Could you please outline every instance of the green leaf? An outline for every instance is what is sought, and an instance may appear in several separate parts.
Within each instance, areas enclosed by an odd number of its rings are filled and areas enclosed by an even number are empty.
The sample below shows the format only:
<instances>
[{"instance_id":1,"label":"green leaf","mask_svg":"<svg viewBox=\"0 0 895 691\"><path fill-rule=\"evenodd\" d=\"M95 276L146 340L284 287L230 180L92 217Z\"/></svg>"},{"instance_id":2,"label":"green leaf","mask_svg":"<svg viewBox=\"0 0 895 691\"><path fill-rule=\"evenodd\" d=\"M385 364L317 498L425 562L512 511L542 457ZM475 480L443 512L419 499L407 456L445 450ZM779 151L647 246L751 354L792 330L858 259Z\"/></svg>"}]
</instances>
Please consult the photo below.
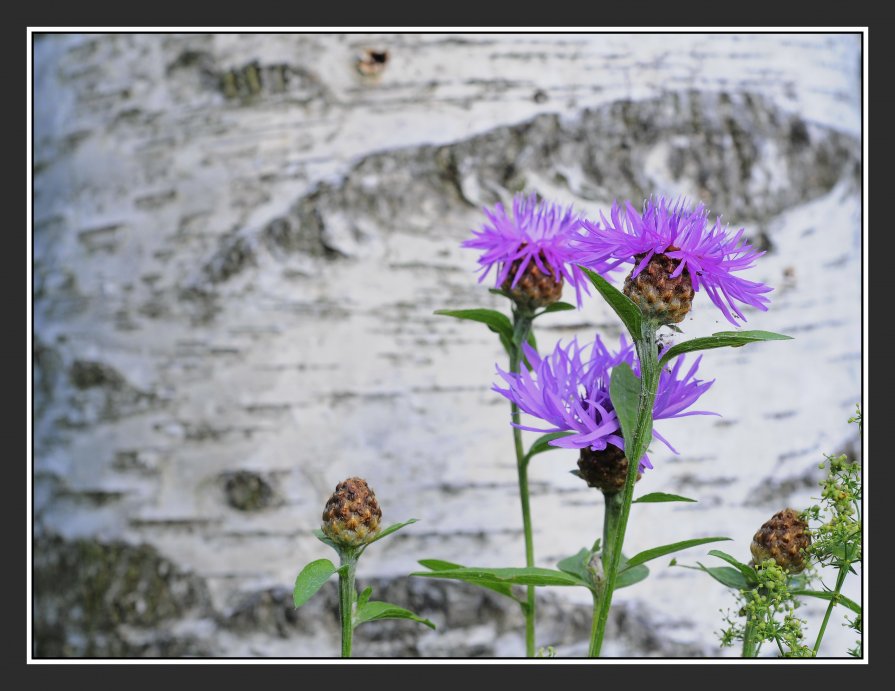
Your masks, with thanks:
<instances>
[{"instance_id":1,"label":"green leaf","mask_svg":"<svg viewBox=\"0 0 895 691\"><path fill-rule=\"evenodd\" d=\"M310 599L338 569L329 559L320 559L307 564L298 575L295 582L293 594L294 607L298 608Z\"/></svg>"},{"instance_id":2,"label":"green leaf","mask_svg":"<svg viewBox=\"0 0 895 691\"><path fill-rule=\"evenodd\" d=\"M835 592L829 591L799 590L790 590L792 595L813 597L829 601L834 599ZM845 606L856 614L861 614L861 606L840 593L836 598L837 602Z\"/></svg>"},{"instance_id":3,"label":"green leaf","mask_svg":"<svg viewBox=\"0 0 895 691\"><path fill-rule=\"evenodd\" d=\"M574 432L564 431L545 434L541 436L533 442L526 456L528 459L538 454L548 451L563 448L550 445L549 442L553 440L574 434Z\"/></svg>"},{"instance_id":4,"label":"green leaf","mask_svg":"<svg viewBox=\"0 0 895 691\"><path fill-rule=\"evenodd\" d=\"M737 560L732 556L719 550L710 550L708 554L719 558L725 561L741 572L746 579L752 586L757 585L758 581L757 573L755 572L754 568Z\"/></svg>"},{"instance_id":5,"label":"green leaf","mask_svg":"<svg viewBox=\"0 0 895 691\"><path fill-rule=\"evenodd\" d=\"M642 314L634 302L613 286L600 275L588 268L580 266L591 282L613 309L622 321L632 337L635 341L641 339Z\"/></svg>"},{"instance_id":6,"label":"green leaf","mask_svg":"<svg viewBox=\"0 0 895 691\"><path fill-rule=\"evenodd\" d=\"M557 312L574 310L577 308L573 305L565 302L557 302L548 306L540 312L534 316L537 317L546 314Z\"/></svg>"},{"instance_id":7,"label":"green leaf","mask_svg":"<svg viewBox=\"0 0 895 691\"><path fill-rule=\"evenodd\" d=\"M633 556L628 562L628 566L634 566L671 553L710 542L725 541L731 540L731 538L725 537L707 537L687 540L658 547L643 551Z\"/></svg>"},{"instance_id":8,"label":"green leaf","mask_svg":"<svg viewBox=\"0 0 895 691\"><path fill-rule=\"evenodd\" d=\"M791 337L771 332L757 330L759 331L740 331L718 332L708 337L699 338L677 344L666 351L660 361L660 366L664 366L669 360L684 353L723 347L740 347L749 343L776 340L791 340Z\"/></svg>"},{"instance_id":9,"label":"green leaf","mask_svg":"<svg viewBox=\"0 0 895 691\"><path fill-rule=\"evenodd\" d=\"M504 349L508 356L512 357L512 353L513 347L511 340L503 333L498 333L502 345Z\"/></svg>"},{"instance_id":10,"label":"green leaf","mask_svg":"<svg viewBox=\"0 0 895 691\"><path fill-rule=\"evenodd\" d=\"M610 398L619 420L626 448L630 450L633 445L633 438L637 423L640 394L641 382L628 364L623 362L615 366L612 370L610 380ZM644 434L644 438L651 438L652 433L651 416Z\"/></svg>"},{"instance_id":11,"label":"green leaf","mask_svg":"<svg viewBox=\"0 0 895 691\"><path fill-rule=\"evenodd\" d=\"M333 541L329 539L321 529L316 529L312 532L318 540L329 546L338 552L341 550Z\"/></svg>"},{"instance_id":12,"label":"green leaf","mask_svg":"<svg viewBox=\"0 0 895 691\"><path fill-rule=\"evenodd\" d=\"M425 559L423 560L418 560L418 563L431 570L436 571L450 570L460 568L465 568L463 565L442 560L432 559Z\"/></svg>"},{"instance_id":13,"label":"green leaf","mask_svg":"<svg viewBox=\"0 0 895 691\"><path fill-rule=\"evenodd\" d=\"M476 585L493 591L510 598L516 601L525 608L527 608L527 603L518 600L509 584L496 582L492 583L487 583L481 582ZM418 561L421 565L434 571L450 571L458 569L465 569L463 565L436 559L427 559Z\"/></svg>"},{"instance_id":14,"label":"green leaf","mask_svg":"<svg viewBox=\"0 0 895 691\"><path fill-rule=\"evenodd\" d=\"M371 544L399 530L404 527L418 521L420 519L412 518L404 522L393 524L383 530L374 538L366 544Z\"/></svg>"},{"instance_id":15,"label":"green leaf","mask_svg":"<svg viewBox=\"0 0 895 691\"><path fill-rule=\"evenodd\" d=\"M677 566L690 569L703 571L719 582L728 587L738 590L748 590L753 587L738 569L729 566L719 567L706 567L697 561L698 566L694 567L680 564Z\"/></svg>"},{"instance_id":16,"label":"green leaf","mask_svg":"<svg viewBox=\"0 0 895 691\"><path fill-rule=\"evenodd\" d=\"M435 624L429 620L421 617L406 609L390 603L378 601L368 601L362 607L358 606L355 616L355 627L365 622L377 620L390 619L408 619L425 625L432 629L436 628Z\"/></svg>"},{"instance_id":17,"label":"green leaf","mask_svg":"<svg viewBox=\"0 0 895 691\"><path fill-rule=\"evenodd\" d=\"M580 579L587 584L591 584L591 575L588 569L588 564L593 553L586 548L582 548L579 552L574 555L565 558L557 563L557 568L564 572Z\"/></svg>"},{"instance_id":18,"label":"green leaf","mask_svg":"<svg viewBox=\"0 0 895 691\"><path fill-rule=\"evenodd\" d=\"M650 493L633 500L632 503L648 503L671 502L697 502L697 500L677 495L660 492L653 492L655 493Z\"/></svg>"},{"instance_id":19,"label":"green leaf","mask_svg":"<svg viewBox=\"0 0 895 691\"><path fill-rule=\"evenodd\" d=\"M436 310L434 314L449 316L456 318L480 322L486 324L493 331L512 342L513 338L513 326L509 318L502 313L494 310L479 308L474 309L452 310Z\"/></svg>"},{"instance_id":20,"label":"green leaf","mask_svg":"<svg viewBox=\"0 0 895 691\"><path fill-rule=\"evenodd\" d=\"M617 589L630 586L642 581L648 577L650 572L647 566L641 564L626 569L617 574L615 588Z\"/></svg>"},{"instance_id":21,"label":"green leaf","mask_svg":"<svg viewBox=\"0 0 895 691\"><path fill-rule=\"evenodd\" d=\"M372 594L372 587L368 586L368 587L364 589L358 597L357 602L357 607L360 608L364 606L369 600Z\"/></svg>"},{"instance_id":22,"label":"green leaf","mask_svg":"<svg viewBox=\"0 0 895 691\"><path fill-rule=\"evenodd\" d=\"M476 584L498 584L521 585L550 586L578 586L582 585L579 579L569 574L559 571L537 567L519 568L498 568L464 567L466 568L448 569L429 572L415 572L410 575L417 576L460 580Z\"/></svg>"},{"instance_id":23,"label":"green leaf","mask_svg":"<svg viewBox=\"0 0 895 691\"><path fill-rule=\"evenodd\" d=\"M629 567L629 560L622 552L619 565L619 572L616 578L616 589L633 585L647 578L650 572L648 568L642 564Z\"/></svg>"}]
</instances>

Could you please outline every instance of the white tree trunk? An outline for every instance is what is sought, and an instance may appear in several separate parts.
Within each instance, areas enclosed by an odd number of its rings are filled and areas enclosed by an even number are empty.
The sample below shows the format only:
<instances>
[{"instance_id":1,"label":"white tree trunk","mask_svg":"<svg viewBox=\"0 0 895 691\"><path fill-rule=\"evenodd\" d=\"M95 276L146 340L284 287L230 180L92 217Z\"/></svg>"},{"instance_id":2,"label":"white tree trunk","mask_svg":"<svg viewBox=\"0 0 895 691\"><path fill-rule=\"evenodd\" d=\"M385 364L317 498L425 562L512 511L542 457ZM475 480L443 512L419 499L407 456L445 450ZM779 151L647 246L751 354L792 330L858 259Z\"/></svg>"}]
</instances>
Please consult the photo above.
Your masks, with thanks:
<instances>
[{"instance_id":1,"label":"white tree trunk","mask_svg":"<svg viewBox=\"0 0 895 691\"><path fill-rule=\"evenodd\" d=\"M638 201L650 193L689 194L769 250L750 276L775 286L770 312L749 311L748 327L790 333L796 340L706 353L700 374L716 382L701 403L724 417L693 417L658 425L682 453L657 449L638 490L682 493L700 503L635 506L626 543L628 552L695 536L730 535L727 550L745 560L752 533L778 509L812 504L824 452L859 451L857 431L846 422L861 394L860 36L852 35L50 35L36 40L34 70L35 653L39 655L334 655L338 651L334 588L296 612L291 605L291 584L303 563L333 554L310 535L337 481L361 474L376 491L387 523L417 516L420 522L366 552L357 577L437 621L437 633L408 622L368 624L356 646L359 655L522 655L521 616L502 601L462 586L404 577L424 557L488 566L524 563L508 405L489 388L504 357L495 336L481 326L432 315L434 309L506 305L475 280L475 253L458 246L483 219L479 208L520 190L535 191L593 216L617 197ZM731 655L717 646L721 608L734 608L733 593L703 575L658 561L649 580L619 594L607 655ZM531 470L537 563L547 567L599 535L602 497L572 475L576 454L558 450L535 458ZM538 645L556 644L562 656L584 654L589 612L585 592L544 593ZM619 324L603 303L591 297L582 310L543 318L538 335L542 350L565 338L618 337ZM700 292L692 316L681 325L690 337L730 328ZM366 48L389 53L380 74L362 75L354 60ZM852 639L836 617L828 629L829 654L842 656ZM702 560L711 545L678 556L683 564Z\"/></svg>"}]
</instances>

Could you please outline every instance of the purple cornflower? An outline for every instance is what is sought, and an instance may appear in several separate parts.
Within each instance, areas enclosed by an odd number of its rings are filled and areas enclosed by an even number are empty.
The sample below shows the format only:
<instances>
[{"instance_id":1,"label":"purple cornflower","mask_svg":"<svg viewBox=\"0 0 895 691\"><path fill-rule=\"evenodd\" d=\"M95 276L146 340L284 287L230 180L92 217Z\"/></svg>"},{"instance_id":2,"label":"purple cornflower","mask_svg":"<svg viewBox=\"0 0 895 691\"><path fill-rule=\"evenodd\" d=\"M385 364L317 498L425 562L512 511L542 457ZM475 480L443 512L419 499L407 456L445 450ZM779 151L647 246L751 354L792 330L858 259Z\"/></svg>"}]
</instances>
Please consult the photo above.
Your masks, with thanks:
<instances>
[{"instance_id":1,"label":"purple cornflower","mask_svg":"<svg viewBox=\"0 0 895 691\"><path fill-rule=\"evenodd\" d=\"M513 292L521 280L534 272L536 279L540 279L540 293L552 293L551 297L540 300L539 306L558 300L563 279L575 288L578 307L582 305L582 287L589 295L588 282L578 265L572 242L578 237L580 221L570 207L564 209L555 204L537 201L536 195L516 195L513 200L512 213L508 213L503 204L498 202L492 209L483 209L489 221L479 230L473 230L473 238L463 242L462 247L484 250L477 262L481 265L481 283L496 266L496 287Z\"/></svg>"},{"instance_id":2,"label":"purple cornflower","mask_svg":"<svg viewBox=\"0 0 895 691\"><path fill-rule=\"evenodd\" d=\"M708 220L708 210L701 203L691 211L683 198L670 203L663 197L645 200L642 214L637 212L628 201L622 209L617 202L613 204L608 221L601 211L601 222L581 221L585 233L576 242L578 262L600 272L599 265L613 269L626 262L633 262L635 266L625 284L626 293L644 309L640 300L629 292L629 286L646 269L665 278L658 288L670 296L672 283L680 276L692 284L692 292L703 288L713 302L730 322L739 327L734 316L746 321L735 301L766 311L769 300L764 294L773 289L761 283L747 280L733 274L753 267L756 258L764 255L742 239L744 228L730 236L719 216L711 226ZM677 305L670 322L680 321L689 309L689 300L683 295L684 310ZM655 256L665 262L649 267ZM686 286L677 293L684 293L691 288Z\"/></svg>"},{"instance_id":3,"label":"purple cornflower","mask_svg":"<svg viewBox=\"0 0 895 691\"><path fill-rule=\"evenodd\" d=\"M622 335L617 353L611 353L598 335L585 356L586 347L580 347L575 339L565 346L558 342L552 353L542 358L534 349L523 343L525 355L532 367L530 371L524 368L517 374L496 369L509 388L491 387L519 406L522 411L547 422L547 427L517 425L520 429L545 433L568 432L573 434L550 441L552 446L602 451L610 444L624 451L624 441L609 393L611 369L620 363L627 363L639 377L639 366L632 346ZM684 374L682 357L678 357L671 368L665 368L661 371L653 412L654 420L676 418L700 414L717 414L706 411L685 411L713 384L694 378L702 357L697 358ZM673 452L678 453L663 436L654 430L652 434ZM640 463L640 470L653 467L645 454Z\"/></svg>"}]
</instances>

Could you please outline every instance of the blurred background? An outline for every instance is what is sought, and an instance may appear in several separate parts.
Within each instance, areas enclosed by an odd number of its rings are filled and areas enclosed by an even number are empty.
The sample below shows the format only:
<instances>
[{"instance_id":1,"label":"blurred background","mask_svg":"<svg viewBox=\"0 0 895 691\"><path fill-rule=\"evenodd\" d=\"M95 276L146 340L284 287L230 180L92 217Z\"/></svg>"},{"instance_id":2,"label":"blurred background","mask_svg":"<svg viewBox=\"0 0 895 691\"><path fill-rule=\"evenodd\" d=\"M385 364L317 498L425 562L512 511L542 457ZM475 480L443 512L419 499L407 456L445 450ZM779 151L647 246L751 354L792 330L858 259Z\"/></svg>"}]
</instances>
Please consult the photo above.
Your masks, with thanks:
<instances>
[{"instance_id":1,"label":"blurred background","mask_svg":"<svg viewBox=\"0 0 895 691\"><path fill-rule=\"evenodd\" d=\"M770 312L749 311L747 328L779 331L796 340L708 352L700 376L717 380L698 406L722 414L667 421L657 427L682 453L656 448L638 492L666 491L696 498L699 503L636 505L626 541L627 553L696 536L729 535L723 549L746 561L751 536L775 511L814 504L825 452L861 457L857 427L846 423L861 395L861 35L831 34L447 34L36 34L33 47L34 321L33 352L34 656L335 656L339 652L335 579L297 612L292 605L292 581L305 562L335 556L311 534L337 481L363 475L377 494L386 524L415 517L421 521L369 549L359 567L358 585L434 620L437 631L404 621L370 623L358 630L354 654L374 657L515 656L524 654L521 614L512 602L463 584L406 577L424 557L492 567L525 564L508 404L490 388L505 357L496 336L480 325L432 315L435 308L509 307L476 281L476 252L458 246L483 220L481 207L531 191L593 217L617 198L639 202L653 192L699 199L768 253L747 276L774 286ZM604 654L619 656L731 656L717 638L734 594L708 576L655 560L649 580L617 593ZM548 568L599 536L603 496L572 475L577 453L560 449L534 458L530 469L536 562ZM554 645L560 658L585 654L590 618L590 594L555 588L539 590L538 646ZM565 338L616 340L620 325L601 300L590 298L582 310L543 317L536 326L542 350ZM732 328L700 292L682 325L687 338ZM842 656L854 641L836 610L821 653ZM708 545L677 555L681 564L712 563ZM821 608L798 610L816 633ZM859 600L860 580L852 576L843 592Z\"/></svg>"}]
</instances>

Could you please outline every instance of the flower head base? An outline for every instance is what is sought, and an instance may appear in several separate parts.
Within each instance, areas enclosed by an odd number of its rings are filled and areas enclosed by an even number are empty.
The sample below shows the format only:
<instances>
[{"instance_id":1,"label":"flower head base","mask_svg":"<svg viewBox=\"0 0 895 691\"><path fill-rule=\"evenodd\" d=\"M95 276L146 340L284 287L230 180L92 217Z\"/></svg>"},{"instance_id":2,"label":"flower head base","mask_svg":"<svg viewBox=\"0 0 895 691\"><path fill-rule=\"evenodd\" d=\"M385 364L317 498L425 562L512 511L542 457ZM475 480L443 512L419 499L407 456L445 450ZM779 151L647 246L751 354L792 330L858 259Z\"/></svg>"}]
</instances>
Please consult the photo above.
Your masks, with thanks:
<instances>
[{"instance_id":1,"label":"flower head base","mask_svg":"<svg viewBox=\"0 0 895 691\"><path fill-rule=\"evenodd\" d=\"M691 308L694 291L690 274L686 268L676 276L674 274L681 261L672 258L665 254L654 254L641 272L635 276L633 271L626 278L624 284L624 292L640 309L645 316L660 325L676 324L682 321ZM642 260L643 256L634 258Z\"/></svg>"},{"instance_id":2,"label":"flower head base","mask_svg":"<svg viewBox=\"0 0 895 691\"><path fill-rule=\"evenodd\" d=\"M322 530L327 537L342 548L355 548L367 543L379 533L380 521L382 513L375 495L364 479L357 477L351 477L338 484L335 491L328 500L323 515Z\"/></svg>"},{"instance_id":3,"label":"flower head base","mask_svg":"<svg viewBox=\"0 0 895 691\"><path fill-rule=\"evenodd\" d=\"M742 239L744 228L730 236L718 217L712 226L708 221L708 210L701 204L690 210L685 200L668 201L663 197L645 201L642 213L638 213L628 201L623 208L614 202L608 219L601 213L601 222L581 221L585 234L576 242L578 261L599 271L601 265L611 270L628 261L635 264L625 286L646 283L638 289L646 295L642 304L653 305L660 298L669 303L669 307L651 306L648 315L662 323L678 323L689 309L687 304L693 293L703 290L731 323L738 326L737 319L746 320L737 302L766 312L769 301L765 294L773 289L763 284L747 280L733 274L753 267L756 259L763 255ZM634 281L645 271L650 279ZM652 261L659 256L658 265Z\"/></svg>"},{"instance_id":4,"label":"flower head base","mask_svg":"<svg viewBox=\"0 0 895 691\"><path fill-rule=\"evenodd\" d=\"M512 374L497 369L508 388L501 388L496 385L492 388L518 405L521 410L546 422L548 427L517 426L521 429L547 433L564 432L568 435L551 441L551 445L564 448L587 449L601 453L611 446L624 451L624 441L617 416L610 398L609 387L612 368L623 362L631 366L635 374L640 374L632 346L622 335L618 352L610 352L598 335L587 353L574 339L567 345L558 344L552 353L543 358L526 344L522 345L531 369ZM677 358L673 367L664 369L660 375L653 413L655 420L714 413L686 410L714 383L700 381L694 377L701 358L696 360L686 373L683 369L683 358ZM639 471L653 467L645 454L639 463ZM676 453L664 437L654 430L653 435Z\"/></svg>"},{"instance_id":5,"label":"flower head base","mask_svg":"<svg viewBox=\"0 0 895 691\"><path fill-rule=\"evenodd\" d=\"M564 280L560 274L558 281L553 275L542 272L537 262L531 261L523 271L521 266L525 260L521 258L515 260L510 267L509 274L501 286L502 290L516 303L528 311L547 306L558 302L561 296ZM541 252L538 257L542 264L548 263Z\"/></svg>"},{"instance_id":6,"label":"flower head base","mask_svg":"<svg viewBox=\"0 0 895 691\"><path fill-rule=\"evenodd\" d=\"M483 211L489 220L481 229L473 231L473 238L462 242L463 247L484 250L477 261L481 266L480 283L494 268L497 275L494 287L503 289L515 300L529 306L546 306L559 300L564 281L575 288L578 306L582 306L582 289L588 293L588 281L577 264L578 259L572 243L578 236L580 222L570 208L563 209L557 205L538 201L535 195L527 196L515 195L511 214L501 203Z\"/></svg>"},{"instance_id":7,"label":"flower head base","mask_svg":"<svg viewBox=\"0 0 895 691\"><path fill-rule=\"evenodd\" d=\"M609 443L603 451L597 451L582 447L578 462L578 475L587 482L588 486L599 489L605 494L616 494L625 488L628 468L628 460L623 450ZM641 479L643 473L638 470L635 482Z\"/></svg>"},{"instance_id":8,"label":"flower head base","mask_svg":"<svg viewBox=\"0 0 895 691\"><path fill-rule=\"evenodd\" d=\"M750 548L755 564L759 565L767 559L773 559L781 567L794 574L803 571L806 565L804 555L805 550L810 546L811 540L808 530L808 525L795 510L788 508L777 513L755 533Z\"/></svg>"}]
</instances>

